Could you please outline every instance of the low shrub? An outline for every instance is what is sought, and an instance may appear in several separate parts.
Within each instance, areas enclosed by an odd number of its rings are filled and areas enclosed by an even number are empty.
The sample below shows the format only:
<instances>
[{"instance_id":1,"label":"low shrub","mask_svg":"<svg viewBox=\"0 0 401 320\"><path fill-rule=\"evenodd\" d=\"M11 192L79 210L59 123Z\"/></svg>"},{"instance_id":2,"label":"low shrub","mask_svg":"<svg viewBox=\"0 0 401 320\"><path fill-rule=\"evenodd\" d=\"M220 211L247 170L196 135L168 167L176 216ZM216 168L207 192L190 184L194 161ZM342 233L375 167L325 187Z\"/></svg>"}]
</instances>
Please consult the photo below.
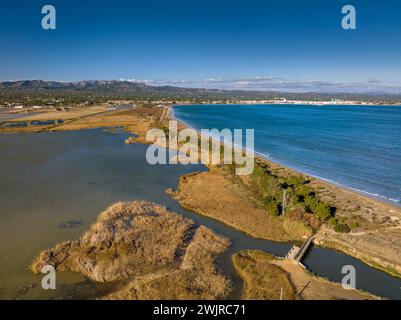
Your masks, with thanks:
<instances>
[{"instance_id":1,"label":"low shrub","mask_svg":"<svg viewBox=\"0 0 401 320\"><path fill-rule=\"evenodd\" d=\"M290 201L286 202L289 207L295 207L300 204L306 212L311 213L324 222L333 217L335 212L329 205L317 199L315 192L306 184L310 183L302 176L293 175L286 177L276 177L268 168L266 164L256 163L252 176L252 180L254 184L259 192L265 207L268 212L274 215L280 215L281 203L278 199L282 199L283 191L287 190L287 197Z\"/></svg>"},{"instance_id":2,"label":"low shrub","mask_svg":"<svg viewBox=\"0 0 401 320\"><path fill-rule=\"evenodd\" d=\"M271 196L267 196L264 200L264 204L265 208L268 212L269 213L274 216L279 216L281 212L281 204L278 200Z\"/></svg>"},{"instance_id":3,"label":"low shrub","mask_svg":"<svg viewBox=\"0 0 401 320\"><path fill-rule=\"evenodd\" d=\"M350 230L349 226L345 224L338 223L334 226L334 230L337 232L342 233L349 233L350 231Z\"/></svg>"}]
</instances>

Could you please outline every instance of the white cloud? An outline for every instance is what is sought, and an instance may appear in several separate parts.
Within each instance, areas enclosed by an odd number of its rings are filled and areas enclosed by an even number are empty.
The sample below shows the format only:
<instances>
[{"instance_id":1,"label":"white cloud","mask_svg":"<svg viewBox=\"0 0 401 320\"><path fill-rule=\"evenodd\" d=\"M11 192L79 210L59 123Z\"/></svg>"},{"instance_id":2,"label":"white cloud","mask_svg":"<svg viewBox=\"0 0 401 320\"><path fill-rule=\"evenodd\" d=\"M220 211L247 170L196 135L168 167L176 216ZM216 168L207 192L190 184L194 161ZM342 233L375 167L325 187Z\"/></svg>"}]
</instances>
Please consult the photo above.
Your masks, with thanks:
<instances>
[{"instance_id":1,"label":"white cloud","mask_svg":"<svg viewBox=\"0 0 401 320\"><path fill-rule=\"evenodd\" d=\"M341 92L346 93L378 93L401 94L401 84L387 83L377 79L372 78L368 78L364 81L356 82L334 82L315 80L293 80L272 76L256 76L254 77L226 78L185 79L170 79L154 80L126 79L126 81L129 81L159 86L169 85L183 87L206 88L218 89L239 90L277 91L290 92L304 92L337 93Z\"/></svg>"}]
</instances>

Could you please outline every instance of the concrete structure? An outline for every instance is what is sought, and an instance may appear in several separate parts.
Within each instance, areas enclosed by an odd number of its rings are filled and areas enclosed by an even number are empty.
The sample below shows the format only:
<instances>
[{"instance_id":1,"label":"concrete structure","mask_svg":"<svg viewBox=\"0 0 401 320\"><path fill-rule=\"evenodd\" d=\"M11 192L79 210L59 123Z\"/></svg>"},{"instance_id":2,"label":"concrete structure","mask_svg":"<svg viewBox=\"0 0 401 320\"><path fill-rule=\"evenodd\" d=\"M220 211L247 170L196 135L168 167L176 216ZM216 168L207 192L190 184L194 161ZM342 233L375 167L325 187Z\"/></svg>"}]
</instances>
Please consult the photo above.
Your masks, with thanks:
<instances>
[{"instance_id":1,"label":"concrete structure","mask_svg":"<svg viewBox=\"0 0 401 320\"><path fill-rule=\"evenodd\" d=\"M290 259L295 260L295 257L298 253L300 249L300 248L294 245L287 254L286 257L286 258Z\"/></svg>"},{"instance_id":2,"label":"concrete structure","mask_svg":"<svg viewBox=\"0 0 401 320\"><path fill-rule=\"evenodd\" d=\"M298 263L301 263L301 261L307 251L313 243L313 236L310 236L303 244L300 248L294 245L287 254L286 257L287 258L292 260Z\"/></svg>"}]
</instances>

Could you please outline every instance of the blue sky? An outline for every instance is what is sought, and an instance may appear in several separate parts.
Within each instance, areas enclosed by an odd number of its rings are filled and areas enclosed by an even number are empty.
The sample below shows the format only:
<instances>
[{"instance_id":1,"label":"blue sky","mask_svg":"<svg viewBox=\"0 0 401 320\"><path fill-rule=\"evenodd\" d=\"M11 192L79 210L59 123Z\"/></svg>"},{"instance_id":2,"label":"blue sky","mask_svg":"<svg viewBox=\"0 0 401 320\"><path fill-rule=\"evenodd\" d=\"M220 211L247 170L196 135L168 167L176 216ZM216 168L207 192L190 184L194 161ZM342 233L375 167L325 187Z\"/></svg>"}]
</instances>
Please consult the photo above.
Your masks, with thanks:
<instances>
[{"instance_id":1,"label":"blue sky","mask_svg":"<svg viewBox=\"0 0 401 320\"><path fill-rule=\"evenodd\" d=\"M305 91L392 92L401 93L401 1L397 0L350 0L346 1L324 0L237 1L215 0L158 1L154 0L139 1L131 0L98 1L54 0L14 0L0 3L0 80L36 79L72 81L94 79L128 79L156 85L168 84L178 86L290 91L294 92ZM41 28L41 7L46 4L55 5L57 12L57 30L46 31ZM341 26L341 7L346 4L354 5L357 12L357 30L343 30Z\"/></svg>"}]
</instances>

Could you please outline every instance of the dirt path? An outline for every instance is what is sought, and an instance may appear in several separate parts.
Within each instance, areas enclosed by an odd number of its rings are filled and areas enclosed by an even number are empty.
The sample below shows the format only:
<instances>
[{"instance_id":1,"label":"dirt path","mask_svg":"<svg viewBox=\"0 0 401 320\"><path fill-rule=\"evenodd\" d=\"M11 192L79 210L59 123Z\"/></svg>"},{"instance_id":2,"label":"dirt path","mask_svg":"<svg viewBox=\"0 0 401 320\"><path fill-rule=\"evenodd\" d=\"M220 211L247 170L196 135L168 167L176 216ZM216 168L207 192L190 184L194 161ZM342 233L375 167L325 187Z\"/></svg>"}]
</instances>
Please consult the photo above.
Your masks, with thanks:
<instances>
[{"instance_id":1,"label":"dirt path","mask_svg":"<svg viewBox=\"0 0 401 320\"><path fill-rule=\"evenodd\" d=\"M308 274L303 267L289 260L279 259L281 260L273 260L271 263L284 269L289 275L292 283L295 287L300 298L307 300L332 300L336 299L357 300L371 300L376 299L372 296L355 290L349 290L345 289L339 284L330 282L325 279Z\"/></svg>"}]
</instances>

